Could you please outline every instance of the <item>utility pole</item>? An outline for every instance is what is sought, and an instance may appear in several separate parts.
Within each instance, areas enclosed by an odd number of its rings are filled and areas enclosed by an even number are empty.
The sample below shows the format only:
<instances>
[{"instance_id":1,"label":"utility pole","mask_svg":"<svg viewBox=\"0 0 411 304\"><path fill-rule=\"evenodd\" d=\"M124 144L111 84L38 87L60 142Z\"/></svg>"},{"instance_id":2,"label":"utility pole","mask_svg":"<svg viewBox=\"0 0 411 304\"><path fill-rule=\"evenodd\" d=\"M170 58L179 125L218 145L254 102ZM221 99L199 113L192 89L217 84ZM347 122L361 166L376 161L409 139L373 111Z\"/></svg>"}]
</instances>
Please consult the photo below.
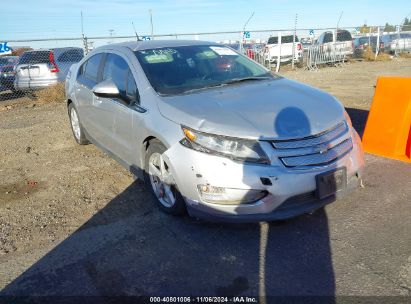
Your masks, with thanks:
<instances>
[{"instance_id":1,"label":"utility pole","mask_svg":"<svg viewBox=\"0 0 411 304\"><path fill-rule=\"evenodd\" d=\"M88 54L88 50L89 50L88 46L88 42L87 39L84 34L83 18L83 14L81 10L81 26L82 38L84 47L84 51L86 55Z\"/></svg>"},{"instance_id":2,"label":"utility pole","mask_svg":"<svg viewBox=\"0 0 411 304\"><path fill-rule=\"evenodd\" d=\"M154 40L153 34L154 35L153 25L152 10L153 9L149 9L150 18L151 30L151 39Z\"/></svg>"},{"instance_id":3,"label":"utility pole","mask_svg":"<svg viewBox=\"0 0 411 304\"><path fill-rule=\"evenodd\" d=\"M252 12L252 13L246 22L243 27L243 29L240 42L240 51L243 52L243 47L244 33L247 25L254 15L255 12Z\"/></svg>"},{"instance_id":4,"label":"utility pole","mask_svg":"<svg viewBox=\"0 0 411 304\"><path fill-rule=\"evenodd\" d=\"M337 25L337 32L338 30L341 19L343 15L343 11L342 10L338 20Z\"/></svg>"},{"instance_id":5,"label":"utility pole","mask_svg":"<svg viewBox=\"0 0 411 304\"><path fill-rule=\"evenodd\" d=\"M110 43L109 41L110 44L114 42L113 41L112 39L114 30L112 29L107 30L109 31L110 39Z\"/></svg>"},{"instance_id":6,"label":"utility pole","mask_svg":"<svg viewBox=\"0 0 411 304\"><path fill-rule=\"evenodd\" d=\"M341 11L339 18L337 23L336 30L333 40L334 43L338 41L337 40L338 30L341 19L343 15L343 11Z\"/></svg>"},{"instance_id":7,"label":"utility pole","mask_svg":"<svg viewBox=\"0 0 411 304\"><path fill-rule=\"evenodd\" d=\"M294 30L293 41L292 58L292 70L294 70L295 62L295 50L296 36L297 24L298 18L298 14L296 14L295 19Z\"/></svg>"}]
</instances>

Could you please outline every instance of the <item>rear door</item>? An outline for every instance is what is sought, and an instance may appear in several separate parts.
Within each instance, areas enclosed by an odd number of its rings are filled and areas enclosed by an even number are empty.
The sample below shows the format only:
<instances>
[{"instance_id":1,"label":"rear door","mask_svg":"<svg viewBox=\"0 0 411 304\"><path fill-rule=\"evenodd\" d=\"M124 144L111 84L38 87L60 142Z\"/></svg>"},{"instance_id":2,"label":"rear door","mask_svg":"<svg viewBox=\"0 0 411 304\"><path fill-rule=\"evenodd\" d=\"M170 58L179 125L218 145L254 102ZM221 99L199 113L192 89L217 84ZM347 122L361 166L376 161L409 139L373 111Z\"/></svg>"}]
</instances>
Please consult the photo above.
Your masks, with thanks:
<instances>
[{"instance_id":1,"label":"rear door","mask_svg":"<svg viewBox=\"0 0 411 304\"><path fill-rule=\"evenodd\" d=\"M103 135L97 122L99 118L95 112L94 109L95 96L92 90L95 85L101 80L101 69L104 56L104 53L99 53L92 56L80 66L76 80L75 87L75 95L77 103L77 109L82 123L88 134L95 140L99 141Z\"/></svg>"}]
</instances>

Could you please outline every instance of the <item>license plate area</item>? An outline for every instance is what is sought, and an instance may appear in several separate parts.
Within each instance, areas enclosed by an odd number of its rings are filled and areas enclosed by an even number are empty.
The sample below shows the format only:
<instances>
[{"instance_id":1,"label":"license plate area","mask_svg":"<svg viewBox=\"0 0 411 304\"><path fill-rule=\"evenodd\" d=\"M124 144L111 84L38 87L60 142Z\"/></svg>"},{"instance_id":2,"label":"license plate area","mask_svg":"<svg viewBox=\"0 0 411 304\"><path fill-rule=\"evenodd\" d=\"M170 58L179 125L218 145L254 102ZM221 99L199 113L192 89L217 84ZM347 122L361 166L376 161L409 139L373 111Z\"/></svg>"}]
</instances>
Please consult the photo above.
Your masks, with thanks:
<instances>
[{"instance_id":1,"label":"license plate area","mask_svg":"<svg viewBox=\"0 0 411 304\"><path fill-rule=\"evenodd\" d=\"M346 188L347 184L347 178L346 167L323 173L316 176L316 195L318 199L323 199L335 194L340 191Z\"/></svg>"}]
</instances>

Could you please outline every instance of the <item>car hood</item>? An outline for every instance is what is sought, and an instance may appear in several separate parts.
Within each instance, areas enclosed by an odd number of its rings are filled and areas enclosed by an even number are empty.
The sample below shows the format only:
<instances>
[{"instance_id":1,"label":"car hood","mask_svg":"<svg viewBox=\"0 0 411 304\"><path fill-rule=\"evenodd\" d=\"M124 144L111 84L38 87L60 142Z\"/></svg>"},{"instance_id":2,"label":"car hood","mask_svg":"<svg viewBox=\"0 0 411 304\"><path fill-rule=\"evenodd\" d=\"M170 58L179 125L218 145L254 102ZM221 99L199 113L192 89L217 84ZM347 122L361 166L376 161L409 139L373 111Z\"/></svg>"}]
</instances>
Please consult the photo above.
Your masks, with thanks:
<instances>
[{"instance_id":1,"label":"car hood","mask_svg":"<svg viewBox=\"0 0 411 304\"><path fill-rule=\"evenodd\" d=\"M344 119L344 108L333 96L312 87L284 78L279 79L240 83L196 92L184 95L162 97L158 104L161 114L168 119L185 126L204 132L242 138L279 139L288 139L305 137L320 133L333 127Z\"/></svg>"}]
</instances>

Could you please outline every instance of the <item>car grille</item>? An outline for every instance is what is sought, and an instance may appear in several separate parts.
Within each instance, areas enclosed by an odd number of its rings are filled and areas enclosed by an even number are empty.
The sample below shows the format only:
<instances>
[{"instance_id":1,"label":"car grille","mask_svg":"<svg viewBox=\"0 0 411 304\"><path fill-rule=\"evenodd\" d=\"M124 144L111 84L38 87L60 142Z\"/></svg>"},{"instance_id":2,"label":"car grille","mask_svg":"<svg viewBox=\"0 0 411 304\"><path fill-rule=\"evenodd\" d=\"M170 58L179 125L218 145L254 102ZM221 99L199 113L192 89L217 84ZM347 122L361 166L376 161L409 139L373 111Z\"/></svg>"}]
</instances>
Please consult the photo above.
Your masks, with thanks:
<instances>
[{"instance_id":1,"label":"car grille","mask_svg":"<svg viewBox=\"0 0 411 304\"><path fill-rule=\"evenodd\" d=\"M281 161L286 167L293 168L300 168L327 165L346 155L353 147L352 141L347 124L342 122L332 129L314 136L299 139L295 139L283 141L272 141L272 145L276 150L278 156Z\"/></svg>"}]
</instances>

